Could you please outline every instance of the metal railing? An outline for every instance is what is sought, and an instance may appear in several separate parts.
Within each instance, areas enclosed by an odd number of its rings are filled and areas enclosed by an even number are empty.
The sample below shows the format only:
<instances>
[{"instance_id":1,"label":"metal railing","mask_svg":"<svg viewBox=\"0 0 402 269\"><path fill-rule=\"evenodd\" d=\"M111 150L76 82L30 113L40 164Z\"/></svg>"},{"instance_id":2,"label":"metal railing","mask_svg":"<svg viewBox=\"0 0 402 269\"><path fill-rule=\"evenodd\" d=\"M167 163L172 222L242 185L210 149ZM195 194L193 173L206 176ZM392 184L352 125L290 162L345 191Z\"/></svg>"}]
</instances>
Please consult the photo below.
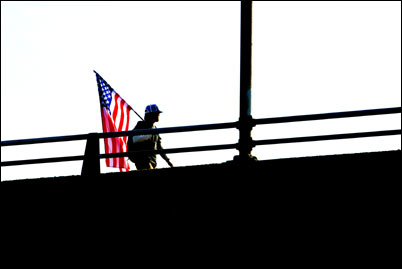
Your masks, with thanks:
<instances>
[{"instance_id":1,"label":"metal railing","mask_svg":"<svg viewBox=\"0 0 402 269\"><path fill-rule=\"evenodd\" d=\"M199 125L137 130L120 132L104 133L94 133L64 136L16 140L1 141L1 147L11 146L26 145L42 143L65 142L71 141L86 140L87 142L84 155L21 160L7 161L1 162L1 167L33 164L63 162L84 160L82 170L82 175L95 175L100 174L100 159L118 157L127 157L135 152L100 154L99 149L99 139L135 135L151 134L174 133L225 129L236 128L240 130L239 122L231 122L227 123L223 123ZM253 127L257 125L268 124L273 124L308 121L367 116L392 114L401 113L402 107L389 108L353 111L318 114L305 115L281 117L258 119L251 119L249 124ZM302 137L282 138L278 139L258 140L251 140L251 147L265 145L307 142L331 140L372 137L396 135L401 135L401 129L395 129L393 130L387 130L367 132L336 134ZM239 149L241 141L237 143L189 147L147 151L140 152L168 153L166 154L178 153L208 151L231 149Z\"/></svg>"}]
</instances>

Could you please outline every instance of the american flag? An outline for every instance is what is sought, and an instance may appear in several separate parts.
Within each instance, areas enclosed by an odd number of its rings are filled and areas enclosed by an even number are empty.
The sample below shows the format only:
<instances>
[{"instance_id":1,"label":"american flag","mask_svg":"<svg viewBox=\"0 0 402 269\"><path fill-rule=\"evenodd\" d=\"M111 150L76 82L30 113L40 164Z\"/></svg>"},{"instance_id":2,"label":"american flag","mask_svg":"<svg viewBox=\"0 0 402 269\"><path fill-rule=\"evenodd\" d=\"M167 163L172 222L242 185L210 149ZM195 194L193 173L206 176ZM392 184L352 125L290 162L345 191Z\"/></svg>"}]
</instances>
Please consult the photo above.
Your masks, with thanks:
<instances>
[{"instance_id":1,"label":"american flag","mask_svg":"<svg viewBox=\"0 0 402 269\"><path fill-rule=\"evenodd\" d=\"M117 93L95 70L98 88L101 106L101 113L103 132L108 132L127 131L129 126L130 112L132 109L130 105L122 99L118 93ZM125 137L104 138L105 147L105 153L114 153L127 152L127 136ZM117 158L106 158L106 166L109 167L120 168L120 171L129 171L130 167L128 162L127 157L121 157Z\"/></svg>"}]
</instances>

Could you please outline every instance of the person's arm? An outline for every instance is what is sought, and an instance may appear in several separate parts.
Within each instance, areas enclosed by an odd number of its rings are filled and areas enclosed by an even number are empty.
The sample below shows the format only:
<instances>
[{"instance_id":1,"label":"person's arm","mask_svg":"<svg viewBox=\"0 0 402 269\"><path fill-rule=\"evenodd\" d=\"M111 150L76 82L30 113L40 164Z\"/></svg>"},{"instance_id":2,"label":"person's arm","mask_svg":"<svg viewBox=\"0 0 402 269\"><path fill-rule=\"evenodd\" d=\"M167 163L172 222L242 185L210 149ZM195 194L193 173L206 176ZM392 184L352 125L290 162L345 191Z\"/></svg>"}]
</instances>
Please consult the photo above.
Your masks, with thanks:
<instances>
[{"instance_id":1,"label":"person's arm","mask_svg":"<svg viewBox=\"0 0 402 269\"><path fill-rule=\"evenodd\" d=\"M174 167L170 160L168 158L166 161L168 165L172 168Z\"/></svg>"},{"instance_id":2,"label":"person's arm","mask_svg":"<svg viewBox=\"0 0 402 269\"><path fill-rule=\"evenodd\" d=\"M165 153L160 153L160 155L167 163L170 167L174 167L170 160ZM161 139L160 136L157 142L157 149L159 150L163 150L163 148L161 144Z\"/></svg>"}]
</instances>

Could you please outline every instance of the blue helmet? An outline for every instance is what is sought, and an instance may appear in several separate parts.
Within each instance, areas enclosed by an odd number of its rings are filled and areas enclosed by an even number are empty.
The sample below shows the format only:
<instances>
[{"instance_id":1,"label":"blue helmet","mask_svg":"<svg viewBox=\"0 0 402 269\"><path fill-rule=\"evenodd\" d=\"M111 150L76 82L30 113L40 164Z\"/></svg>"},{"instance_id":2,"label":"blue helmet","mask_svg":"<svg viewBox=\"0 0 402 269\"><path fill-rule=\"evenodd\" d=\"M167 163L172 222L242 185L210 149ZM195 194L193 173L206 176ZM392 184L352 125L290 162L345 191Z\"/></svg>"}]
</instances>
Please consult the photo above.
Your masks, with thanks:
<instances>
[{"instance_id":1,"label":"blue helmet","mask_svg":"<svg viewBox=\"0 0 402 269\"><path fill-rule=\"evenodd\" d=\"M146 115L148 113L162 113L162 110L161 112L156 104L152 104L150 105L149 105L146 107L145 111Z\"/></svg>"}]
</instances>

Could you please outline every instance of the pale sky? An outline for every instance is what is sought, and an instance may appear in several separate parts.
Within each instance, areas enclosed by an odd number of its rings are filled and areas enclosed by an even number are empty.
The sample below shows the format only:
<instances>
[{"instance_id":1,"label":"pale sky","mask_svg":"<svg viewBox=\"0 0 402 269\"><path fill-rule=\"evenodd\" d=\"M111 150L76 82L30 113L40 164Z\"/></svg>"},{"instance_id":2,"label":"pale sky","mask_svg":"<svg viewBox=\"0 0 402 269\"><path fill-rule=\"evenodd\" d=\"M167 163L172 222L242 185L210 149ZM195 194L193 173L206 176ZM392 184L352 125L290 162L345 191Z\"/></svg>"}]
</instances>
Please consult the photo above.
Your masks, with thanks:
<instances>
[{"instance_id":1,"label":"pale sky","mask_svg":"<svg viewBox=\"0 0 402 269\"><path fill-rule=\"evenodd\" d=\"M9 140L102 132L97 86L94 69L142 116L146 105L156 103L163 112L157 127L169 127L238 121L239 114L240 44L240 2L199 1L195 2L84 2L15 2L1 1L1 141ZM254 118L259 118L393 107L401 107L401 2L325 2L258 2L253 2L253 44L252 113ZM391 115L297 123L256 126L252 132L254 140L265 139L395 129L401 129L401 116ZM401 149L401 136L383 137L254 147L253 155L261 160L294 157ZM85 141L6 147L1 149L1 161L84 154ZM1 180L80 174L82 161L61 163L28 165L1 168ZM236 143L238 139L237 129L162 135L164 148ZM235 149L196 153L170 154L173 165L180 166L226 162L238 154ZM101 162L101 172L117 172L118 169L106 168L104 158ZM158 168L167 167L163 159L158 158ZM132 113L131 130L139 119ZM103 140L99 141L103 153Z\"/></svg>"}]
</instances>

